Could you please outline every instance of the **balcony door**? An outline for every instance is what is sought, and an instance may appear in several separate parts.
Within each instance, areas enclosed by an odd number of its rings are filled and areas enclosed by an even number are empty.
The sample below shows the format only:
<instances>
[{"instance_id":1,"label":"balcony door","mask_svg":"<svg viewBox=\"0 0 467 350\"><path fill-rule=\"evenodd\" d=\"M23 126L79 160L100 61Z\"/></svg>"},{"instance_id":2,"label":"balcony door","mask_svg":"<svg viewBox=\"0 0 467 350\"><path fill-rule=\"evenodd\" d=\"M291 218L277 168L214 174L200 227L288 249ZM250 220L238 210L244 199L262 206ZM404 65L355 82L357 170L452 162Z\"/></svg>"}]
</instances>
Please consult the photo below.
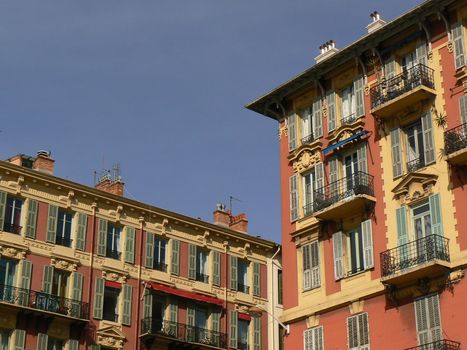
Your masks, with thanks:
<instances>
[{"instance_id":1,"label":"balcony door","mask_svg":"<svg viewBox=\"0 0 467 350\"><path fill-rule=\"evenodd\" d=\"M408 172L410 172L419 168L424 165L424 155L423 134L421 122L416 122L418 123L413 124L406 129L407 141L407 160Z\"/></svg>"},{"instance_id":2,"label":"balcony door","mask_svg":"<svg viewBox=\"0 0 467 350\"><path fill-rule=\"evenodd\" d=\"M415 249L416 247L416 257L419 263L430 260L430 259L434 258L434 241L423 239L432 234L432 224L430 208L429 202L425 200L425 202L417 206L412 209L414 239L416 242Z\"/></svg>"},{"instance_id":3,"label":"balcony door","mask_svg":"<svg viewBox=\"0 0 467 350\"><path fill-rule=\"evenodd\" d=\"M416 52L417 51L413 51L402 57L401 62L401 69L403 73L406 73L418 63Z\"/></svg>"},{"instance_id":4,"label":"balcony door","mask_svg":"<svg viewBox=\"0 0 467 350\"><path fill-rule=\"evenodd\" d=\"M347 180L345 181L346 187L346 191L349 191L353 189L355 185L355 178L357 177L353 176L358 172L358 157L357 152L354 152L344 157L344 178Z\"/></svg>"},{"instance_id":5,"label":"balcony door","mask_svg":"<svg viewBox=\"0 0 467 350\"><path fill-rule=\"evenodd\" d=\"M2 258L0 261L0 300L5 301L9 301L13 298L15 294L13 289L15 286L15 279L16 269L17 263L13 260Z\"/></svg>"}]
</instances>

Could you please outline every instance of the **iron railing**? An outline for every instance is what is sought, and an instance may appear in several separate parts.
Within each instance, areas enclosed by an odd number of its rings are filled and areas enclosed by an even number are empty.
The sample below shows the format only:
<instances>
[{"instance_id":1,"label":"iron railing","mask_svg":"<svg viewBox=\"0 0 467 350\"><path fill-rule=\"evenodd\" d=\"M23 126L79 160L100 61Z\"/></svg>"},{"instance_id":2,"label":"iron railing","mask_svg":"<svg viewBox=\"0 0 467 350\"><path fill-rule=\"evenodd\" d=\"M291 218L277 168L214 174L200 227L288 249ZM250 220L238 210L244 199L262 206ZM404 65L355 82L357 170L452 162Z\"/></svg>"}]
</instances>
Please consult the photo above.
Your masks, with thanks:
<instances>
[{"instance_id":1,"label":"iron railing","mask_svg":"<svg viewBox=\"0 0 467 350\"><path fill-rule=\"evenodd\" d=\"M467 148L467 122L456 127L451 129L444 132L444 141L445 145L444 150L446 155L447 155L465 148Z\"/></svg>"},{"instance_id":2,"label":"iron railing","mask_svg":"<svg viewBox=\"0 0 467 350\"><path fill-rule=\"evenodd\" d=\"M56 236L55 244L63 246L67 247L71 247L72 241L69 237Z\"/></svg>"},{"instance_id":3,"label":"iron railing","mask_svg":"<svg viewBox=\"0 0 467 350\"><path fill-rule=\"evenodd\" d=\"M106 257L118 260L122 259L121 258L121 252L117 250L111 249L106 249Z\"/></svg>"},{"instance_id":4,"label":"iron railing","mask_svg":"<svg viewBox=\"0 0 467 350\"><path fill-rule=\"evenodd\" d=\"M381 273L382 277L390 276L400 271L434 260L442 260L448 262L450 261L449 246L449 239L439 235L432 234L427 236L389 250L380 253L381 265Z\"/></svg>"},{"instance_id":5,"label":"iron railing","mask_svg":"<svg viewBox=\"0 0 467 350\"><path fill-rule=\"evenodd\" d=\"M405 349L406 350L459 350L460 348L460 343L458 342L453 341L449 340L438 340L440 341L436 341L429 343L413 347Z\"/></svg>"},{"instance_id":6,"label":"iron railing","mask_svg":"<svg viewBox=\"0 0 467 350\"><path fill-rule=\"evenodd\" d=\"M202 344L219 348L226 348L226 334L219 332L175 322L163 320L156 318L150 317L148 318L144 318L141 322L141 330L142 334L150 334L161 335L176 339L181 342L186 342Z\"/></svg>"},{"instance_id":7,"label":"iron railing","mask_svg":"<svg viewBox=\"0 0 467 350\"><path fill-rule=\"evenodd\" d=\"M371 105L372 109L376 108L381 105L396 98L405 93L419 86L425 86L432 89L434 88L434 70L422 64L418 64L413 67L401 73L374 86L370 89Z\"/></svg>"},{"instance_id":8,"label":"iron railing","mask_svg":"<svg viewBox=\"0 0 467 350\"><path fill-rule=\"evenodd\" d=\"M306 145L312 143L314 141L314 137L312 133L310 133L310 134L306 136L301 139L301 143L302 145Z\"/></svg>"},{"instance_id":9,"label":"iron railing","mask_svg":"<svg viewBox=\"0 0 467 350\"><path fill-rule=\"evenodd\" d=\"M245 285L241 283L237 283L237 289L239 292L243 292L244 293L249 294L250 287L247 285Z\"/></svg>"},{"instance_id":10,"label":"iron railing","mask_svg":"<svg viewBox=\"0 0 467 350\"><path fill-rule=\"evenodd\" d=\"M353 113L341 119L341 125L349 125L353 123L357 120L356 115L357 114Z\"/></svg>"},{"instance_id":11,"label":"iron railing","mask_svg":"<svg viewBox=\"0 0 467 350\"><path fill-rule=\"evenodd\" d=\"M245 341L238 341L237 344L237 350L248 350L248 343Z\"/></svg>"},{"instance_id":12,"label":"iron railing","mask_svg":"<svg viewBox=\"0 0 467 350\"><path fill-rule=\"evenodd\" d=\"M0 285L0 302L3 302L16 305L59 314L81 319L89 319L89 304L84 302L79 301L41 292L5 285Z\"/></svg>"},{"instance_id":13,"label":"iron railing","mask_svg":"<svg viewBox=\"0 0 467 350\"><path fill-rule=\"evenodd\" d=\"M356 195L365 194L374 196L374 178L373 176L361 171L357 171L351 175L337 181L335 181L325 186L314 191L313 203L308 204L303 208L306 216L323 209L347 198Z\"/></svg>"},{"instance_id":14,"label":"iron railing","mask_svg":"<svg viewBox=\"0 0 467 350\"><path fill-rule=\"evenodd\" d=\"M3 231L11 233L18 234L18 236L21 232L22 226L6 222L4 222Z\"/></svg>"},{"instance_id":15,"label":"iron railing","mask_svg":"<svg viewBox=\"0 0 467 350\"><path fill-rule=\"evenodd\" d=\"M407 172L410 173L414 172L424 167L425 165L424 157L422 156L419 157L408 162L407 163Z\"/></svg>"},{"instance_id":16,"label":"iron railing","mask_svg":"<svg viewBox=\"0 0 467 350\"><path fill-rule=\"evenodd\" d=\"M167 272L167 269L168 265L166 263L160 262L154 260L153 265L153 269L164 272Z\"/></svg>"},{"instance_id":17,"label":"iron railing","mask_svg":"<svg viewBox=\"0 0 467 350\"><path fill-rule=\"evenodd\" d=\"M205 282L203 283L208 283L209 281L209 276L205 274L200 273L196 273L196 281Z\"/></svg>"}]
</instances>

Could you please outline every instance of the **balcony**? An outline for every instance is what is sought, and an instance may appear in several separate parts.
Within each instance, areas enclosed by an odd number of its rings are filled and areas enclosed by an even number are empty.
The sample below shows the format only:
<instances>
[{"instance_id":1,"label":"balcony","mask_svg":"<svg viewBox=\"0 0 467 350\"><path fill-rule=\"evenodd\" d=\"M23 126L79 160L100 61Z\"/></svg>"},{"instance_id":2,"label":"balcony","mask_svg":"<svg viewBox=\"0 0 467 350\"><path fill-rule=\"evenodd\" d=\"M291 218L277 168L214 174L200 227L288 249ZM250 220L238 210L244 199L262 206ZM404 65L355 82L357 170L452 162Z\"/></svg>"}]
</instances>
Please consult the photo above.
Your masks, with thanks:
<instances>
[{"instance_id":1,"label":"balcony","mask_svg":"<svg viewBox=\"0 0 467 350\"><path fill-rule=\"evenodd\" d=\"M199 273L197 271L196 276L196 281L199 281L204 283L208 283L209 281L209 276L205 274Z\"/></svg>"},{"instance_id":2,"label":"balcony","mask_svg":"<svg viewBox=\"0 0 467 350\"><path fill-rule=\"evenodd\" d=\"M350 125L354 123L357 120L356 115L357 114L353 113L341 119L341 125Z\"/></svg>"},{"instance_id":3,"label":"balcony","mask_svg":"<svg viewBox=\"0 0 467 350\"><path fill-rule=\"evenodd\" d=\"M460 343L458 342L453 341L449 340L441 340L433 342L405 349L406 350L459 350L460 348Z\"/></svg>"},{"instance_id":4,"label":"balcony","mask_svg":"<svg viewBox=\"0 0 467 350\"><path fill-rule=\"evenodd\" d=\"M45 293L6 285L0 285L0 303L7 303L22 308L29 308L40 312L44 311L50 313L62 315L73 318L80 319L89 319L89 305L83 302Z\"/></svg>"},{"instance_id":5,"label":"balcony","mask_svg":"<svg viewBox=\"0 0 467 350\"><path fill-rule=\"evenodd\" d=\"M237 283L237 289L239 292L243 292L244 293L249 294L249 290L250 290L249 286L245 285L241 283Z\"/></svg>"},{"instance_id":6,"label":"balcony","mask_svg":"<svg viewBox=\"0 0 467 350\"><path fill-rule=\"evenodd\" d=\"M301 139L301 145L306 145L310 144L314 141L315 141L314 137L312 133L310 133L310 134L306 136Z\"/></svg>"},{"instance_id":7,"label":"balcony","mask_svg":"<svg viewBox=\"0 0 467 350\"><path fill-rule=\"evenodd\" d=\"M4 224L3 231L19 235L21 232L22 226L6 222L4 222Z\"/></svg>"},{"instance_id":8,"label":"balcony","mask_svg":"<svg viewBox=\"0 0 467 350\"><path fill-rule=\"evenodd\" d=\"M358 171L348 177L334 182L314 191L314 202L304 207L304 211L306 215L313 215L319 219L328 220L340 218L351 213L356 213L364 211L367 204L375 202L374 193L374 177L364 172Z\"/></svg>"},{"instance_id":9,"label":"balcony","mask_svg":"<svg viewBox=\"0 0 467 350\"><path fill-rule=\"evenodd\" d=\"M381 265L381 278L384 283L397 285L416 280L429 275L436 275L445 271L449 266L450 259L449 248L449 239L439 235L432 234L414 241L380 253Z\"/></svg>"},{"instance_id":10,"label":"balcony","mask_svg":"<svg viewBox=\"0 0 467 350\"><path fill-rule=\"evenodd\" d=\"M445 131L444 136L445 143L444 148L446 159L448 162L454 165L463 165L467 164L467 122L452 129Z\"/></svg>"},{"instance_id":11,"label":"balcony","mask_svg":"<svg viewBox=\"0 0 467 350\"><path fill-rule=\"evenodd\" d=\"M407 162L407 172L410 173L414 172L424 167L425 167L425 162L423 157L420 157Z\"/></svg>"},{"instance_id":12,"label":"balcony","mask_svg":"<svg viewBox=\"0 0 467 350\"><path fill-rule=\"evenodd\" d=\"M422 64L418 64L402 73L380 83L374 86L370 89L371 107L371 112L375 115L383 118L388 117L400 110L415 104L420 101L433 97L436 93L434 89L434 70Z\"/></svg>"},{"instance_id":13,"label":"balcony","mask_svg":"<svg viewBox=\"0 0 467 350\"><path fill-rule=\"evenodd\" d=\"M145 338L158 338L161 342L170 343L192 343L200 345L200 348L226 348L226 334L202 328L175 322L168 321L152 318L146 318L141 321L141 336Z\"/></svg>"},{"instance_id":14,"label":"balcony","mask_svg":"<svg viewBox=\"0 0 467 350\"><path fill-rule=\"evenodd\" d=\"M106 257L118 260L122 259L121 258L121 252L117 250L111 249L106 249Z\"/></svg>"}]
</instances>

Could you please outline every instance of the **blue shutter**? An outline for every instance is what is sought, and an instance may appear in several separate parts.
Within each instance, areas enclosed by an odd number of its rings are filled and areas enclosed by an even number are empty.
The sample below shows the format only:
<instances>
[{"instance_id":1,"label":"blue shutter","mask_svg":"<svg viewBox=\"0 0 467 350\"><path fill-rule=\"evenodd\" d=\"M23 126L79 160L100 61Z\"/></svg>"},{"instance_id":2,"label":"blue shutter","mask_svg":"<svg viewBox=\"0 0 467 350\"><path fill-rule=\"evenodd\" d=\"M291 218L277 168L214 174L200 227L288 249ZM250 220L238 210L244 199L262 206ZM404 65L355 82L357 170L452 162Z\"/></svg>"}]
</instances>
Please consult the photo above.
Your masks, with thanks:
<instances>
[{"instance_id":1,"label":"blue shutter","mask_svg":"<svg viewBox=\"0 0 467 350\"><path fill-rule=\"evenodd\" d=\"M440 194L438 193L433 195L432 194L429 198L430 210L431 217L432 233L438 235L443 236L443 228L441 212L440 198Z\"/></svg>"},{"instance_id":2,"label":"blue shutter","mask_svg":"<svg viewBox=\"0 0 467 350\"><path fill-rule=\"evenodd\" d=\"M294 175L290 177L289 181L290 199L290 220L295 222L298 218L298 176L299 175L295 174Z\"/></svg>"},{"instance_id":3,"label":"blue shutter","mask_svg":"<svg viewBox=\"0 0 467 350\"><path fill-rule=\"evenodd\" d=\"M424 150L425 164L429 164L435 162L435 153L433 137L432 124L432 117L430 112L426 112L421 118L422 124L424 146Z\"/></svg>"},{"instance_id":4,"label":"blue shutter","mask_svg":"<svg viewBox=\"0 0 467 350\"><path fill-rule=\"evenodd\" d=\"M55 267L46 265L44 267L43 280L42 289L45 293L50 294L51 294L52 290L52 284L54 268Z\"/></svg>"}]
</instances>

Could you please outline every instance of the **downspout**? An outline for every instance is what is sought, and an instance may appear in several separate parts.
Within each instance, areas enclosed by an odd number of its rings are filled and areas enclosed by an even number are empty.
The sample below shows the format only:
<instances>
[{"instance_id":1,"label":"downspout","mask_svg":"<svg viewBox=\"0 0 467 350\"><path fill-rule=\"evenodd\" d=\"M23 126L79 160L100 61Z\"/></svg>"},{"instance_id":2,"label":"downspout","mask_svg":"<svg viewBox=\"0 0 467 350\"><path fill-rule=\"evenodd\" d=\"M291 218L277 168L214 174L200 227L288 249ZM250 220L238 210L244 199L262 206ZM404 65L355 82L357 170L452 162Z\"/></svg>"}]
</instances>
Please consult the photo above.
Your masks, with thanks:
<instances>
[{"instance_id":1,"label":"downspout","mask_svg":"<svg viewBox=\"0 0 467 350\"><path fill-rule=\"evenodd\" d=\"M89 312L89 316L91 319L91 299L93 283L93 270L94 252L95 246L94 242L95 240L96 220L96 216L97 204L94 202L92 205L92 212L93 210L92 219L92 229L91 244L90 265L89 270L90 268L90 274L89 272L90 280L89 278L90 283L88 291L88 297L87 297ZM89 349L89 345L87 340L86 343L86 349Z\"/></svg>"},{"instance_id":2,"label":"downspout","mask_svg":"<svg viewBox=\"0 0 467 350\"><path fill-rule=\"evenodd\" d=\"M272 349L275 350L275 323L276 325L274 311L275 313L275 306L274 289L275 291L274 284L274 259L281 249L281 246L279 245L276 252L275 252L271 258L271 282L272 296L271 301L272 305L271 312L273 320L273 324L272 345Z\"/></svg>"},{"instance_id":3,"label":"downspout","mask_svg":"<svg viewBox=\"0 0 467 350\"><path fill-rule=\"evenodd\" d=\"M143 231L144 223L144 217L139 217L141 237L139 247L139 261L138 268L137 291L137 297L138 295L136 322L135 332L136 350L140 349L139 333L140 325L140 314L141 302L142 298L140 297L142 280L141 282L142 268L143 241L144 237Z\"/></svg>"}]
</instances>

